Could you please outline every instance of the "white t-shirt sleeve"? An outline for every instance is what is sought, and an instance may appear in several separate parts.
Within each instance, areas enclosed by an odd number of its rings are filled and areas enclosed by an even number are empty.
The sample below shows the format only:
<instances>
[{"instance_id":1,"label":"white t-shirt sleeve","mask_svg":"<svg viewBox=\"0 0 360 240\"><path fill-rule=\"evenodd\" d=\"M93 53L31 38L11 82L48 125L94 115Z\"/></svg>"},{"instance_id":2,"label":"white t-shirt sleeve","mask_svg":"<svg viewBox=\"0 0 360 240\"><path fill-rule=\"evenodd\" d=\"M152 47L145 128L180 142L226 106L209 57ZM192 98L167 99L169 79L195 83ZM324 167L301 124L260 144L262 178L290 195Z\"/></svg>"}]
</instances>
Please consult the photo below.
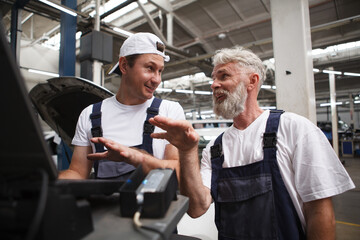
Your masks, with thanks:
<instances>
[{"instance_id":1,"label":"white t-shirt sleeve","mask_svg":"<svg viewBox=\"0 0 360 240\"><path fill-rule=\"evenodd\" d=\"M211 140L203 150L202 152L202 156L200 170L201 175L203 183L203 185L210 189L211 189L211 181L212 171L211 160L210 147L214 145L215 140Z\"/></svg>"},{"instance_id":2,"label":"white t-shirt sleeve","mask_svg":"<svg viewBox=\"0 0 360 240\"><path fill-rule=\"evenodd\" d=\"M90 128L91 130L90 114L92 109L92 105L89 106L83 110L79 116L78 121L76 127L75 134L72 140L72 144L76 146L89 146L91 145L89 139L88 132Z\"/></svg>"},{"instance_id":3,"label":"white t-shirt sleeve","mask_svg":"<svg viewBox=\"0 0 360 240\"><path fill-rule=\"evenodd\" d=\"M292 129L288 131L297 131L295 140L292 163L293 165L295 186L297 191L303 202L330 197L344 192L355 187L351 179L325 136L318 127L306 119L298 116L297 121L293 121L293 123L297 122L296 126L291 126Z\"/></svg>"},{"instance_id":4,"label":"white t-shirt sleeve","mask_svg":"<svg viewBox=\"0 0 360 240\"><path fill-rule=\"evenodd\" d=\"M172 119L179 120L185 120L185 117L183 109L179 103L178 102L174 102L163 100L164 103L166 103L166 117L168 117ZM162 115L161 111L159 114L160 115Z\"/></svg>"}]
</instances>

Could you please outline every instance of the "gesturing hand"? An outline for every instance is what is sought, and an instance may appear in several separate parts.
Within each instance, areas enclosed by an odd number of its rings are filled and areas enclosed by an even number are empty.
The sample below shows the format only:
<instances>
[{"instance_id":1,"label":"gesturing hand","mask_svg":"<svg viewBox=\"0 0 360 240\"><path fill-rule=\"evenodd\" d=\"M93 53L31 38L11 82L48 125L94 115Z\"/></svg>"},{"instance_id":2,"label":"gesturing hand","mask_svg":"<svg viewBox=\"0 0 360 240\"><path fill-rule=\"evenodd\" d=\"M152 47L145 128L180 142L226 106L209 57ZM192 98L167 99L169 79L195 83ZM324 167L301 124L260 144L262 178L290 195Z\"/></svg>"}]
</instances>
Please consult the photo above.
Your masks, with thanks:
<instances>
[{"instance_id":1,"label":"gesturing hand","mask_svg":"<svg viewBox=\"0 0 360 240\"><path fill-rule=\"evenodd\" d=\"M94 143L98 143L103 145L108 149L105 152L88 154L88 156L87 156L89 160L96 160L107 159L113 161L121 162L125 162L133 165L136 166L142 162L143 158L143 154L140 152L134 149L125 146L108 139L101 137L97 137L90 140Z\"/></svg>"},{"instance_id":2,"label":"gesturing hand","mask_svg":"<svg viewBox=\"0 0 360 240\"><path fill-rule=\"evenodd\" d=\"M150 137L156 138L169 140L168 141L172 144L177 147L181 151L187 151L198 146L199 136L192 126L191 123L185 120L175 120L162 116L157 115L153 118L150 118L149 121L152 125L156 126L166 131L161 133L152 133Z\"/></svg>"}]
</instances>

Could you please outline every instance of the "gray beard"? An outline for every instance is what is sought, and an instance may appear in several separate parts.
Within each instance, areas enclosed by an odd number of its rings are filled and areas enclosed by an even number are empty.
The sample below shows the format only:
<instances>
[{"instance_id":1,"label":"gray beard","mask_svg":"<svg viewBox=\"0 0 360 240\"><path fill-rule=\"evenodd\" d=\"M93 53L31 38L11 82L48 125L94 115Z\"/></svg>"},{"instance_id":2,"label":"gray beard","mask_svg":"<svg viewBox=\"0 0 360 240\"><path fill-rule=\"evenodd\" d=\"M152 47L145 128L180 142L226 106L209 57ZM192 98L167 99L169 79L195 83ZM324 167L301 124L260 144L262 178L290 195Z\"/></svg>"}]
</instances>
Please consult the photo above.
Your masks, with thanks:
<instances>
[{"instance_id":1,"label":"gray beard","mask_svg":"<svg viewBox=\"0 0 360 240\"><path fill-rule=\"evenodd\" d=\"M241 82L236 88L234 92L230 93L229 91L223 90L218 90L214 92L213 97L214 113L226 119L232 119L234 118L244 111L245 107L245 102L248 96L245 85ZM216 92L219 92L226 95L226 99L223 102L219 103L216 102L216 98L214 97Z\"/></svg>"}]
</instances>

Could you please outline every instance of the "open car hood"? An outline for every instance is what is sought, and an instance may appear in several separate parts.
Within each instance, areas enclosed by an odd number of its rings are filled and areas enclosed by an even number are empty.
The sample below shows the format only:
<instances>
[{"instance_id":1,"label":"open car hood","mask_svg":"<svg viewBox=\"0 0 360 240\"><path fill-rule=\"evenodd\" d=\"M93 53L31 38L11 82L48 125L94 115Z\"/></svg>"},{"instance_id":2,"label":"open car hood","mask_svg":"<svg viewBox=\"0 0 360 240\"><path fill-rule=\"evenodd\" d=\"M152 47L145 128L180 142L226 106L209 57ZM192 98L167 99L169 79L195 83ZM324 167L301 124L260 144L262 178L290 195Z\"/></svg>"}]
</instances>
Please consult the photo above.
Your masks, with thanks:
<instances>
[{"instance_id":1,"label":"open car hood","mask_svg":"<svg viewBox=\"0 0 360 240\"><path fill-rule=\"evenodd\" d=\"M90 81L81 78L73 77L60 77L47 80L47 83L41 83L32 88L29 94L31 100L41 117L63 140L71 148L71 141L74 135L78 118L82 110L89 105L100 101L106 98L113 96L114 94L108 90Z\"/></svg>"}]
</instances>

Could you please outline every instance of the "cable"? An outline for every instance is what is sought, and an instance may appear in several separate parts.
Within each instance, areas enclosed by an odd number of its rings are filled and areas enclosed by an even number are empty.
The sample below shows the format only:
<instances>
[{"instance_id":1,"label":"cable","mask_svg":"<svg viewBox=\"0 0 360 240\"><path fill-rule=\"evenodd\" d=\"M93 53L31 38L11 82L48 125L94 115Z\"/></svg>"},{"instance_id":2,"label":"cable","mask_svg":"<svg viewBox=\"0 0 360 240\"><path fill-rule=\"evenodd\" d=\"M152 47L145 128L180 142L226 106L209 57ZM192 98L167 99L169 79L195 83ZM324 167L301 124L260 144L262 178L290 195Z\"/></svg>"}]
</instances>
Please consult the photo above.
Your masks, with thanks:
<instances>
[{"instance_id":1,"label":"cable","mask_svg":"<svg viewBox=\"0 0 360 240\"><path fill-rule=\"evenodd\" d=\"M142 208L141 210L141 206L134 215L133 222L135 225L135 226L139 228L143 226L140 220L141 212Z\"/></svg>"},{"instance_id":2,"label":"cable","mask_svg":"<svg viewBox=\"0 0 360 240\"><path fill-rule=\"evenodd\" d=\"M30 240L34 239L35 234L37 233L41 223L45 209L47 199L48 191L48 182L49 182L48 178L48 174L42 169L40 169L39 172L42 178L41 190L40 191L38 204L33 221L32 221L27 233L25 240Z\"/></svg>"},{"instance_id":3,"label":"cable","mask_svg":"<svg viewBox=\"0 0 360 240\"><path fill-rule=\"evenodd\" d=\"M158 233L161 237L161 238L165 240L166 238L163 233L159 230L158 229L143 225L141 221L140 222L140 218L142 210L142 200L139 201L139 195L143 195L142 194L138 194L137 199L138 199L138 203L141 202L141 204L139 204L139 208L138 209L135 213L133 218L133 222L136 228L136 229L140 229L140 228L148 230L154 232ZM141 196L140 199L143 199Z\"/></svg>"}]
</instances>

